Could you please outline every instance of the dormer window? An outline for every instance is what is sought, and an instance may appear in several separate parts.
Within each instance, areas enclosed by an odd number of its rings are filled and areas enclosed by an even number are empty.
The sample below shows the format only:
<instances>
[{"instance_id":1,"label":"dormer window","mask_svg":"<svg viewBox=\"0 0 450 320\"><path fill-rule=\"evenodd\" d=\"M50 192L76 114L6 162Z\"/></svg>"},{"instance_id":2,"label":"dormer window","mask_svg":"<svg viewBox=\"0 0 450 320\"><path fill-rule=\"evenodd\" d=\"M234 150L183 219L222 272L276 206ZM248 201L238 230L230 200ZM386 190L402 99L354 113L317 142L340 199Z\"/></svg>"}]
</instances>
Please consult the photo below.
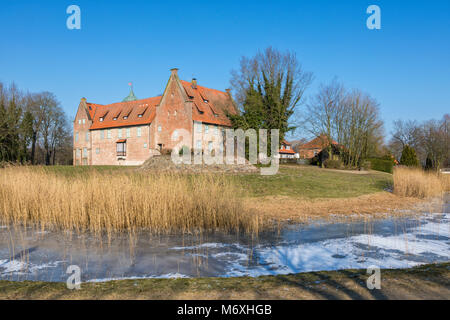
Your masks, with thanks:
<instances>
[{"instance_id":1,"label":"dormer window","mask_svg":"<svg viewBox=\"0 0 450 320\"><path fill-rule=\"evenodd\" d=\"M123 119L126 120L128 119L128 116L124 116Z\"/></svg>"},{"instance_id":2,"label":"dormer window","mask_svg":"<svg viewBox=\"0 0 450 320\"><path fill-rule=\"evenodd\" d=\"M114 117L113 120L116 121L117 119L117 117Z\"/></svg>"},{"instance_id":3,"label":"dormer window","mask_svg":"<svg viewBox=\"0 0 450 320\"><path fill-rule=\"evenodd\" d=\"M98 121L103 122L104 118L102 117L98 119L100 120Z\"/></svg>"},{"instance_id":4,"label":"dormer window","mask_svg":"<svg viewBox=\"0 0 450 320\"><path fill-rule=\"evenodd\" d=\"M203 100L204 103L208 103L208 100L204 99Z\"/></svg>"},{"instance_id":5,"label":"dormer window","mask_svg":"<svg viewBox=\"0 0 450 320\"><path fill-rule=\"evenodd\" d=\"M144 115L140 114L139 113L138 118L142 118L142 116Z\"/></svg>"}]
</instances>

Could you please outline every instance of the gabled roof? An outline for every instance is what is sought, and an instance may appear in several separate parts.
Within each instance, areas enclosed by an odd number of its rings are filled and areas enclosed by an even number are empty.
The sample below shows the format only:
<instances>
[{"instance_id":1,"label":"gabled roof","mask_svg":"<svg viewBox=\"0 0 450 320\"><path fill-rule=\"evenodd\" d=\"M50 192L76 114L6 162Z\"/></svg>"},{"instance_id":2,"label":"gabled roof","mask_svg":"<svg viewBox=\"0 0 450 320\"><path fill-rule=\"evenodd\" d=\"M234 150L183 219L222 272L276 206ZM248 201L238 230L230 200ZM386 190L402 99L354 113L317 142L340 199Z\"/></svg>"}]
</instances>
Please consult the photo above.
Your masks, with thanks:
<instances>
[{"instance_id":1,"label":"gabled roof","mask_svg":"<svg viewBox=\"0 0 450 320\"><path fill-rule=\"evenodd\" d=\"M295 151L291 149L286 149L285 146L289 146L292 144L285 140L283 140L281 144L281 150L280 148L279 153L290 154L295 154Z\"/></svg>"},{"instance_id":2,"label":"gabled roof","mask_svg":"<svg viewBox=\"0 0 450 320\"><path fill-rule=\"evenodd\" d=\"M179 80L185 90L187 95L192 102L193 100L193 108L192 117L194 121L227 126L231 126L231 122L227 116L228 113L234 115L238 113L229 93L197 85L193 89L192 83L187 81Z\"/></svg>"},{"instance_id":3,"label":"gabled roof","mask_svg":"<svg viewBox=\"0 0 450 320\"><path fill-rule=\"evenodd\" d=\"M327 144L328 139L326 135L321 135L302 145L298 146L298 148L299 150L304 149L322 149L328 146L329 145L329 141ZM331 143L335 145L339 144L336 141L332 140Z\"/></svg>"},{"instance_id":4,"label":"gabled roof","mask_svg":"<svg viewBox=\"0 0 450 320\"><path fill-rule=\"evenodd\" d=\"M107 105L98 105L87 103L88 107L90 105L95 106L96 111L93 117L93 123L90 129L97 129L118 127L149 124L154 120L156 107L159 103L161 99L161 96L132 101L115 103ZM104 117L102 122L100 121L100 117ZM124 116L129 117L124 120ZM142 113L142 117L138 116ZM113 119L117 116L117 120Z\"/></svg>"},{"instance_id":5,"label":"gabled roof","mask_svg":"<svg viewBox=\"0 0 450 320\"><path fill-rule=\"evenodd\" d=\"M150 124L156 116L156 107L161 103L162 96L138 100L124 101L106 105L85 102L93 122L91 129L99 129L138 125ZM196 85L194 88L190 82L179 80L181 85L185 92L188 100L192 102L192 119L195 121L226 126L231 126L231 122L226 114L237 114L237 110L233 101L229 93ZM135 98L131 88L130 94Z\"/></svg>"}]
</instances>

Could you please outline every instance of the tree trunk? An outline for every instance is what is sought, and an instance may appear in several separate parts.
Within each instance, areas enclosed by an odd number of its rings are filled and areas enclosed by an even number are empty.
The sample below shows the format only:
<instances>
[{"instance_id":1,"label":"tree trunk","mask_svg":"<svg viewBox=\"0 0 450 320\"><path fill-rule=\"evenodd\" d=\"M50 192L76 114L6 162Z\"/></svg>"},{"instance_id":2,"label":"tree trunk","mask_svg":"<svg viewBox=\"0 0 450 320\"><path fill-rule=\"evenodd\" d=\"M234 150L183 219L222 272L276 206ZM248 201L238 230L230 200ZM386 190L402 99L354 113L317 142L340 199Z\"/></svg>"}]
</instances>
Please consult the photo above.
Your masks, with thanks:
<instances>
[{"instance_id":1,"label":"tree trunk","mask_svg":"<svg viewBox=\"0 0 450 320\"><path fill-rule=\"evenodd\" d=\"M33 131L32 141L31 156L31 164L34 165L35 163L35 151L36 145L37 135L36 131Z\"/></svg>"}]
</instances>

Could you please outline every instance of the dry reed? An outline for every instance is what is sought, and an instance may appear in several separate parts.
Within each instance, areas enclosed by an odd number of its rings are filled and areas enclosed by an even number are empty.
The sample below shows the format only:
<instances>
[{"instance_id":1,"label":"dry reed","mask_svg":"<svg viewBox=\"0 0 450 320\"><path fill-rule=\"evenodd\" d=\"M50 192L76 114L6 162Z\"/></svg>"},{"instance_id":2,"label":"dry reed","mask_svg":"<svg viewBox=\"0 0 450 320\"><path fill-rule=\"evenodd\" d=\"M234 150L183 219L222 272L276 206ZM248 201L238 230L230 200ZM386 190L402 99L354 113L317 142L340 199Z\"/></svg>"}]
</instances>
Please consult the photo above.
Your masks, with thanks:
<instances>
[{"instance_id":1,"label":"dry reed","mask_svg":"<svg viewBox=\"0 0 450 320\"><path fill-rule=\"evenodd\" d=\"M147 230L153 233L170 233L179 232L186 233L210 231L245 232L258 232L259 218L251 215L244 208L237 188L230 180L218 175L209 175L191 176L166 173L162 174L111 172L103 174L91 169L84 174L69 177L40 168L26 167L8 167L0 170L0 220L4 223L36 226L42 229L72 230L80 232L106 233L110 235L114 232Z\"/></svg>"},{"instance_id":2,"label":"dry reed","mask_svg":"<svg viewBox=\"0 0 450 320\"><path fill-rule=\"evenodd\" d=\"M413 168L399 167L394 170L393 178L394 180L394 192L396 195L403 196L421 198L426 198L440 196L445 192L450 191L450 176L432 171L428 172L418 168Z\"/></svg>"}]
</instances>

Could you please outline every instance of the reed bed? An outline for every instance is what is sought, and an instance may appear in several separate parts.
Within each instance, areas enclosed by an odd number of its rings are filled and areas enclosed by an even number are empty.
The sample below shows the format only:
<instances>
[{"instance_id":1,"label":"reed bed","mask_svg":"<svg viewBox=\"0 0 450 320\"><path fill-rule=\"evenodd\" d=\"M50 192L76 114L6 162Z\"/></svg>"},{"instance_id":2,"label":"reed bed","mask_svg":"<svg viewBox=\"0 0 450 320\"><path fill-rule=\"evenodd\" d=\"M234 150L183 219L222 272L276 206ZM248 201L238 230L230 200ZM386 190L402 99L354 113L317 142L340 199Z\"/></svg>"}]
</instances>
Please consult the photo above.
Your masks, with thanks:
<instances>
[{"instance_id":1,"label":"reed bed","mask_svg":"<svg viewBox=\"0 0 450 320\"><path fill-rule=\"evenodd\" d=\"M89 170L82 174L70 176L48 171L44 168L28 167L10 167L0 169L0 220L9 225L37 226L43 230L52 229L111 234L115 232L133 232L145 230L155 233L198 233L214 231L258 233L260 221L257 216L251 214L243 207L242 198L238 196L241 191L228 179L219 175L206 175L192 176L168 173L114 172L101 173L94 170Z\"/></svg>"},{"instance_id":2,"label":"reed bed","mask_svg":"<svg viewBox=\"0 0 450 320\"><path fill-rule=\"evenodd\" d=\"M430 171L428 172L418 168L399 167L395 169L393 174L394 184L394 192L396 195L409 197L426 198L440 196L445 192L450 192L450 175Z\"/></svg>"}]
</instances>

